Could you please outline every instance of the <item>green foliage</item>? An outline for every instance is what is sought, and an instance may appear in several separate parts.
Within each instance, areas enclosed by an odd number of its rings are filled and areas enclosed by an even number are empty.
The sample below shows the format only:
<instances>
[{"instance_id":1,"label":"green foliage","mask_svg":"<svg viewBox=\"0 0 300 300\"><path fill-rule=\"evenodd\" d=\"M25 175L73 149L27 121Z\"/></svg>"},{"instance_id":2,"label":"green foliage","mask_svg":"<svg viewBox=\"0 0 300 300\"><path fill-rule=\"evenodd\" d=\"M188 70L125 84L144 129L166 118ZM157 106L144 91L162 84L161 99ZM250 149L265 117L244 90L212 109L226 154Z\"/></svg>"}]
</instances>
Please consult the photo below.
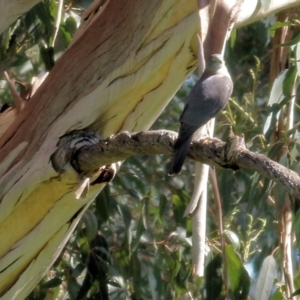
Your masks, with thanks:
<instances>
[{"instance_id":1,"label":"green foliage","mask_svg":"<svg viewBox=\"0 0 300 300\"><path fill-rule=\"evenodd\" d=\"M142 156L129 159L125 162L113 182L105 187L85 213L76 230L56 262L47 275L27 299L136 299L226 299L226 277L228 292L227 299L268 299L282 299L286 291L286 284L281 282L283 254L275 251L280 243L278 222L285 198L285 191L267 178L246 169L235 171L217 169L218 185L222 199L224 219L225 255L222 254L216 209L211 185L208 183L207 254L204 278L194 278L192 264L192 219L182 217L193 188L193 163L187 158L181 175L171 178L166 175L170 157L158 155L151 157ZM214 135L225 141L231 126L235 134L244 134L247 145L251 150L262 153L299 173L299 156L300 142L299 129L300 113L298 104L293 102L293 96L297 91L300 66L299 34L295 34L294 39L280 46L290 47L290 66L278 76L271 90L269 82L271 39L277 29L297 23L273 23L268 19L233 32L225 58L235 86L234 93L225 110L218 117ZM31 78L51 69L57 59L70 43L78 24L82 8L89 6L89 1L72 1L62 11L62 19L55 39L55 20L58 13L57 1L47 0L37 5L8 28L0 37L0 71L8 70L10 75L28 86ZM198 78L194 73L183 85L152 128L179 130L178 120L184 105L184 99ZM293 250L295 264L300 264L296 252L300 237L300 214L296 204L293 224L296 240ZM10 103L11 99L5 82L1 81L1 104ZM300 294L299 274L295 274L295 296ZM277 131L279 122L282 130Z\"/></svg>"},{"instance_id":2,"label":"green foliage","mask_svg":"<svg viewBox=\"0 0 300 300\"><path fill-rule=\"evenodd\" d=\"M88 0L80 1L80 7L72 7L72 3L69 4L69 8L62 11L62 20L57 29L55 22L58 12L58 2L51 0L40 2L24 15L15 22L6 30L0 36L0 72L8 71L9 75L28 87L33 76L40 76L45 72L51 70L57 60L66 49L70 43L75 31L79 25L80 15L83 11L81 7L83 6L87 7L92 1ZM0 107L5 103L11 104L12 100L5 81L1 80L0 83L1 90L0 91Z\"/></svg>"},{"instance_id":3,"label":"green foliage","mask_svg":"<svg viewBox=\"0 0 300 300\"><path fill-rule=\"evenodd\" d=\"M248 295L250 285L250 281L249 276L246 270L243 265L243 263L241 259L230 244L225 247L225 256L227 267L229 283L230 291L232 294L233 299L246 299Z\"/></svg>"}]
</instances>

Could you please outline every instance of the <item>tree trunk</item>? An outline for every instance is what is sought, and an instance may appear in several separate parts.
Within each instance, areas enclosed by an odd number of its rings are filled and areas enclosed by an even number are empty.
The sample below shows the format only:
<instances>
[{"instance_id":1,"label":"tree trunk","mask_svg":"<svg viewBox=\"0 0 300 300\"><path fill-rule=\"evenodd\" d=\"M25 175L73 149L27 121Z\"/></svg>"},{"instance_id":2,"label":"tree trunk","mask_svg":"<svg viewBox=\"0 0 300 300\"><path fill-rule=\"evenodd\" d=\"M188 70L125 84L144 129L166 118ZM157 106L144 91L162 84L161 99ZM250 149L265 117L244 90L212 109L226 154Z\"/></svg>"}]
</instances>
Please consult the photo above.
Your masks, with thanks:
<instances>
[{"instance_id":1,"label":"tree trunk","mask_svg":"<svg viewBox=\"0 0 300 300\"><path fill-rule=\"evenodd\" d=\"M104 137L123 130L139 131L148 129L166 105L185 78L192 72L196 65L197 39L198 26L197 3L183 1L139 1L131 0L122 4L117 0L110 0L104 8L99 9L84 34L80 35L59 61L43 84L26 105L24 110L19 113L0 139L0 197L1 201L0 210L0 293L3 299L24 299L39 281L56 257L79 219L78 214L85 205L91 201L104 185L93 185L86 197L76 200L74 194L78 184L78 175L71 166L66 166L63 173L59 174L53 169L50 159L55 150L60 137L73 130L86 129L100 132Z\"/></svg>"},{"instance_id":2,"label":"tree trunk","mask_svg":"<svg viewBox=\"0 0 300 300\"><path fill-rule=\"evenodd\" d=\"M57 172L52 165L51 156L55 151L60 137L75 130L86 130L98 132L105 137L117 132L147 130L165 107L181 84L197 65L197 34L199 27L198 7L196 1L176 0L129 0L125 1L109 0L100 8L96 6L72 44L51 72L43 84L29 101L25 103L25 107L18 115L13 110L7 111L0 115L0 250L0 299L24 299L40 280L56 258L76 225L85 208L101 190L104 184L93 185L85 198L75 199L75 192L78 187L79 179L77 172L67 163L63 172Z\"/></svg>"}]
</instances>

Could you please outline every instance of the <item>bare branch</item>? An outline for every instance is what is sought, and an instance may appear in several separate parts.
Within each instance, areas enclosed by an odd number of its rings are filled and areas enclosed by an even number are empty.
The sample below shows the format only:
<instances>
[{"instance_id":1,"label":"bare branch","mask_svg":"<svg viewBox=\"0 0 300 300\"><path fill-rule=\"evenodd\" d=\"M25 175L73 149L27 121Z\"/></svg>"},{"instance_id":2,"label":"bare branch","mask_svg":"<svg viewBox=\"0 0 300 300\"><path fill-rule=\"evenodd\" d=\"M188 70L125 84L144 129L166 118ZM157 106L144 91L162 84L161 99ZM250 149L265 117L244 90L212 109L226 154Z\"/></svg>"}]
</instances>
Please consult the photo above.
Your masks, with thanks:
<instances>
[{"instance_id":1,"label":"bare branch","mask_svg":"<svg viewBox=\"0 0 300 300\"><path fill-rule=\"evenodd\" d=\"M236 170L240 168L247 168L257 172L283 185L292 196L300 197L300 176L295 172L275 162L263 155L258 153L253 153L246 148L243 137L234 136L230 136L226 143L216 138L204 138L198 141L193 140L188 156L195 160L209 165ZM177 136L176 132L164 130L152 131L136 133L123 132L111 137L93 145L87 145L80 148L72 155L72 164L78 170L87 174L92 173L101 166L110 164L137 155L150 155L159 154L172 155L174 142Z\"/></svg>"}]
</instances>

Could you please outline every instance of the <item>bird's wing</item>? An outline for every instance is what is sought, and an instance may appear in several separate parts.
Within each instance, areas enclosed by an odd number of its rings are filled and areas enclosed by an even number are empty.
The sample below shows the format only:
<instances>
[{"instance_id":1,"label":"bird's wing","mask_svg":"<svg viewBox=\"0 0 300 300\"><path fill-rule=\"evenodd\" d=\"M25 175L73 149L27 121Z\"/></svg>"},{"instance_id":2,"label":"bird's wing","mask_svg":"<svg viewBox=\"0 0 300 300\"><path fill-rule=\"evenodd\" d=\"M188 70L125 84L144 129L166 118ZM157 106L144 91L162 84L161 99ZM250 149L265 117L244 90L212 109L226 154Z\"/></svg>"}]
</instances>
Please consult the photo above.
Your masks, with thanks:
<instances>
[{"instance_id":1,"label":"bird's wing","mask_svg":"<svg viewBox=\"0 0 300 300\"><path fill-rule=\"evenodd\" d=\"M233 85L231 80L228 76L220 75L214 75L206 79L198 81L188 96L185 107L182 114L180 118L180 122L185 123L194 127L194 126L198 128L202 126L206 123L225 107L232 92Z\"/></svg>"}]
</instances>

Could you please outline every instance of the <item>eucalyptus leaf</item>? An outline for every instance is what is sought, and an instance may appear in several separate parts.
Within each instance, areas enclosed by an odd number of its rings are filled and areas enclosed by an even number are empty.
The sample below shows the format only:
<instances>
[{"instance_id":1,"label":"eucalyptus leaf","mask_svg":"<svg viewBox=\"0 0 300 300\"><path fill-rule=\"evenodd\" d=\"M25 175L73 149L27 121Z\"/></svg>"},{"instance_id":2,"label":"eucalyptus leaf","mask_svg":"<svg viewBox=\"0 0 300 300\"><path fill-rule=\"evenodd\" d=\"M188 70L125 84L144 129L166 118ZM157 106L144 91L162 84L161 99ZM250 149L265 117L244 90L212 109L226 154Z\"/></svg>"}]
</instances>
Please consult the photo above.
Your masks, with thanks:
<instances>
[{"instance_id":1,"label":"eucalyptus leaf","mask_svg":"<svg viewBox=\"0 0 300 300\"><path fill-rule=\"evenodd\" d=\"M230 289L233 295L235 300L245 300L249 297L248 296L250 285L250 279L248 274L242 263L241 259L240 258L231 245L226 245L225 247L225 251L227 263L228 276L230 285Z\"/></svg>"},{"instance_id":2,"label":"eucalyptus leaf","mask_svg":"<svg viewBox=\"0 0 300 300\"><path fill-rule=\"evenodd\" d=\"M257 280L257 284L256 288L255 299L260 300L268 300L271 295L274 284L274 281L277 277L277 272L276 263L274 258L271 254L270 256L266 257L264 261Z\"/></svg>"},{"instance_id":3,"label":"eucalyptus leaf","mask_svg":"<svg viewBox=\"0 0 300 300\"><path fill-rule=\"evenodd\" d=\"M271 106L274 104L279 104L283 99L284 98L283 93L283 84L285 79L288 72L288 70L284 70L275 80L272 87L271 93L269 98L268 105ZM275 114L274 116L272 112L267 118L264 125L263 133L266 134L270 127L272 118L275 118ZM276 115L276 121L278 118L278 112Z\"/></svg>"}]
</instances>

